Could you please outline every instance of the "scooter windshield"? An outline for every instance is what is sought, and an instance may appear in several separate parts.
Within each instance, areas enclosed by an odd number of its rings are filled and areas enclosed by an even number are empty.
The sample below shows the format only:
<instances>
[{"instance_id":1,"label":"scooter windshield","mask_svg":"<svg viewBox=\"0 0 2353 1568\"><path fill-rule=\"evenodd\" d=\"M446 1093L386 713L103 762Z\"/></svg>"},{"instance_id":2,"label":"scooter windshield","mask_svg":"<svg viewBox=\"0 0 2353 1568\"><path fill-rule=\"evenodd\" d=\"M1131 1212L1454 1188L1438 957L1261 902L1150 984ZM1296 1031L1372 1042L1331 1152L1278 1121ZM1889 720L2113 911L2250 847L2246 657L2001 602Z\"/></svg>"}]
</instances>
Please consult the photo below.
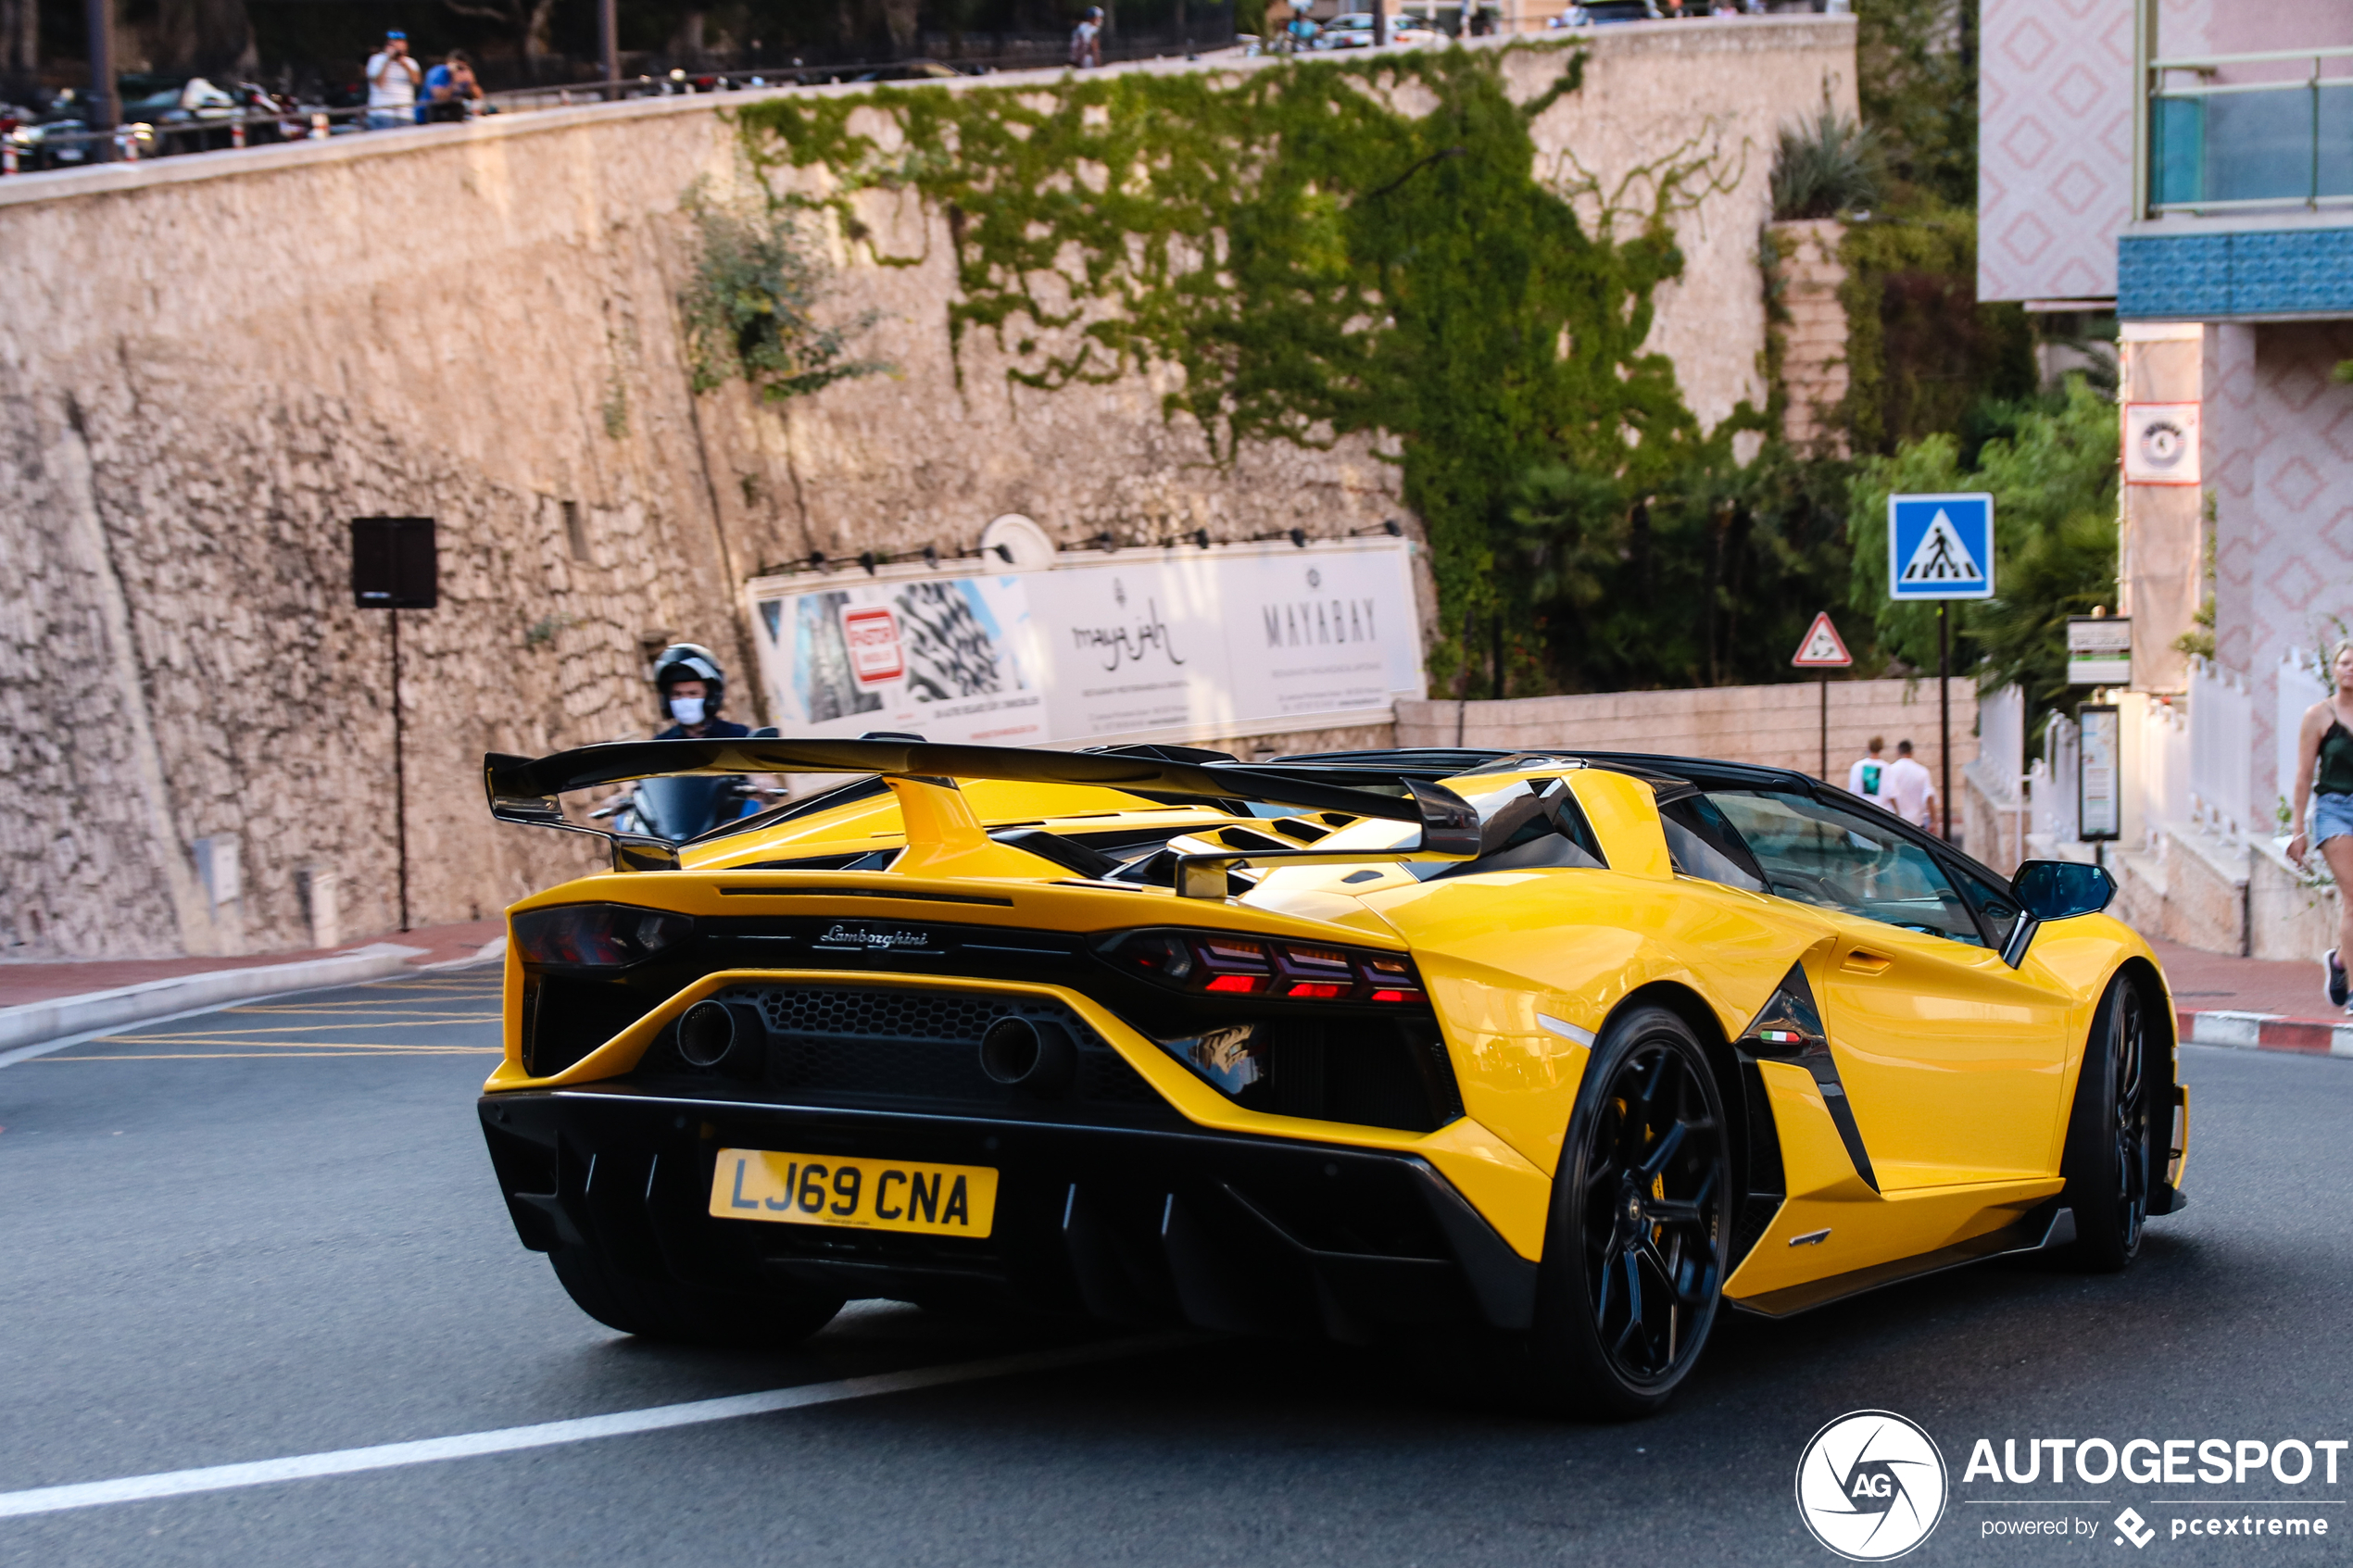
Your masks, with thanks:
<instances>
[{"instance_id":1,"label":"scooter windshield","mask_svg":"<svg viewBox=\"0 0 2353 1568\"><path fill-rule=\"evenodd\" d=\"M718 824L722 813L734 804L734 778L718 774L647 778L637 784L635 811L647 833L674 843L681 843Z\"/></svg>"}]
</instances>

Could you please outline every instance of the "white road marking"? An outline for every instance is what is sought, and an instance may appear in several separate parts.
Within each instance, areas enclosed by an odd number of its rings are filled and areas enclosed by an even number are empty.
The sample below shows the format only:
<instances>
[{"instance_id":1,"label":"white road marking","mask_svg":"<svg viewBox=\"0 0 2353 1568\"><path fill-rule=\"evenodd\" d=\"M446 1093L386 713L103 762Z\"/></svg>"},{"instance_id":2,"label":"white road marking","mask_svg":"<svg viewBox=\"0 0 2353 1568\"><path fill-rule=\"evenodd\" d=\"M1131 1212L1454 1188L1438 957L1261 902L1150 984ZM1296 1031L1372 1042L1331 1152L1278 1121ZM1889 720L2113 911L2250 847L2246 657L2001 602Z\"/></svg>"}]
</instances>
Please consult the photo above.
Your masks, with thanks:
<instances>
[{"instance_id":1,"label":"white road marking","mask_svg":"<svg viewBox=\"0 0 2353 1568\"><path fill-rule=\"evenodd\" d=\"M0 1493L0 1518L153 1499L501 1453L722 1421L975 1380L1051 1370L1194 1343L1199 1336L1183 1334L1103 1343L918 1369L522 1426L277 1459Z\"/></svg>"}]
</instances>

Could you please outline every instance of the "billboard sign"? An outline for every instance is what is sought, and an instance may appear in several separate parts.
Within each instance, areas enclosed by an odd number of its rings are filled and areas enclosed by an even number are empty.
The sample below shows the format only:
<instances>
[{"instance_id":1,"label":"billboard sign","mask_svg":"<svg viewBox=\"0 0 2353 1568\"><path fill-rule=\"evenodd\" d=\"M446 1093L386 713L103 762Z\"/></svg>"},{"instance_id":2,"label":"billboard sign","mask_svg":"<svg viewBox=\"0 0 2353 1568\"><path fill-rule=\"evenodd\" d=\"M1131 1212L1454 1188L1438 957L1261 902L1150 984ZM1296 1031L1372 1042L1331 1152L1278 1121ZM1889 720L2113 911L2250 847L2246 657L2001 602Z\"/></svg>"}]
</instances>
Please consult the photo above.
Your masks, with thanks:
<instances>
[{"instance_id":1,"label":"billboard sign","mask_svg":"<svg viewBox=\"0 0 2353 1568\"><path fill-rule=\"evenodd\" d=\"M755 635L774 721L788 734L852 737L873 730L920 734L934 741L1002 745L1091 744L1134 740L1184 741L1388 721L1397 697L1423 695L1422 654L1411 585L1409 541L1383 539L1064 555L1051 568L1013 571L985 561L825 576L803 573L758 580L749 585Z\"/></svg>"}]
</instances>

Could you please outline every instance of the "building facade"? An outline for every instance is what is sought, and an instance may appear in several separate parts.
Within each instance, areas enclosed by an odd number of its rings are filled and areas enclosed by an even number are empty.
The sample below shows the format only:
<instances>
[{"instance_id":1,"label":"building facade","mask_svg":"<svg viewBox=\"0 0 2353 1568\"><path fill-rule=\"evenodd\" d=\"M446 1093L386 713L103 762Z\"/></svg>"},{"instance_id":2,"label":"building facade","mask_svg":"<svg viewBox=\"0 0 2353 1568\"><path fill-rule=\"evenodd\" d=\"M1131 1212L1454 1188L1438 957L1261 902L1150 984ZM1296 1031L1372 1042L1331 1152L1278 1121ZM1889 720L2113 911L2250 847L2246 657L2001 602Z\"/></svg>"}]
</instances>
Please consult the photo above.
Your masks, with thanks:
<instances>
[{"instance_id":1,"label":"building facade","mask_svg":"<svg viewBox=\"0 0 2353 1568\"><path fill-rule=\"evenodd\" d=\"M2337 0L1984 0L1981 78L1980 296L2043 309L2113 310L2120 331L2126 466L2119 610L2133 618L2134 715L2147 729L2137 848L2160 884L2170 859L2193 850L2261 886L2291 872L2275 850L2286 832L2296 716L2318 696L2325 649L2353 625L2353 10ZM2303 936L2256 933L2243 916L2234 929L2183 931L2213 946L2258 947ZM2196 657L2203 605L2211 597L2211 658Z\"/></svg>"}]
</instances>

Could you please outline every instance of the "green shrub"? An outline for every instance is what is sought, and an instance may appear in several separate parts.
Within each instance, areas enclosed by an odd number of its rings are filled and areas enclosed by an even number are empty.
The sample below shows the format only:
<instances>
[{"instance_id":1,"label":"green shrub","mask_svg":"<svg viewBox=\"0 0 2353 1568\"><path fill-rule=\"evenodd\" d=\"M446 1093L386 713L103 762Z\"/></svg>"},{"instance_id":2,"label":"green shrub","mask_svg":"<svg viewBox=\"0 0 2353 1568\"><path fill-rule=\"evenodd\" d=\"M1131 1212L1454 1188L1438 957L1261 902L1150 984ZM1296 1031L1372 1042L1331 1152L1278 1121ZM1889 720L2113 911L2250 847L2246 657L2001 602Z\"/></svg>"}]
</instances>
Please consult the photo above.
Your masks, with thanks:
<instances>
[{"instance_id":1,"label":"green shrub","mask_svg":"<svg viewBox=\"0 0 2353 1568\"><path fill-rule=\"evenodd\" d=\"M1831 219L1875 206L1880 196L1879 147L1871 132L1825 104L1814 120L1782 128L1768 184L1776 220Z\"/></svg>"},{"instance_id":2,"label":"green shrub","mask_svg":"<svg viewBox=\"0 0 2353 1568\"><path fill-rule=\"evenodd\" d=\"M695 224L698 245L693 274L681 297L692 388L701 394L739 376L773 402L810 394L840 381L890 370L891 366L850 356L850 344L879 318L870 311L843 325L822 325L813 313L830 283L829 270L800 232L802 214L787 204L724 205L713 201L699 185L690 189L683 204Z\"/></svg>"}]
</instances>

